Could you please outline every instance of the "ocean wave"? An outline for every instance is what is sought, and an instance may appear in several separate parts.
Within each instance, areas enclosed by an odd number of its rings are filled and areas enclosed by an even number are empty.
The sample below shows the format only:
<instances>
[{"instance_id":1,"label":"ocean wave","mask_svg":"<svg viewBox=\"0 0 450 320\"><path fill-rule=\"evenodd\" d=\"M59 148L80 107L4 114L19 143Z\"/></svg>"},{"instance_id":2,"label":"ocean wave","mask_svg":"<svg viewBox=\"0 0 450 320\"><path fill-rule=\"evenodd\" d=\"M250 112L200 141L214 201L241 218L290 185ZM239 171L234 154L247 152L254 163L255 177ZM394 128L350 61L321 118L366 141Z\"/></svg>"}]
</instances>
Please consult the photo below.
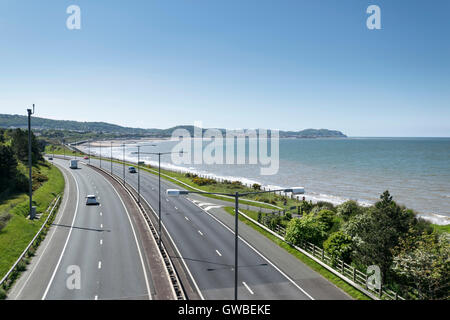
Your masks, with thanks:
<instances>
[{"instance_id":1,"label":"ocean wave","mask_svg":"<svg viewBox=\"0 0 450 320\"><path fill-rule=\"evenodd\" d=\"M434 224L441 225L446 225L450 224L450 217L442 215L430 213L420 213L416 215L421 218L429 221Z\"/></svg>"}]
</instances>

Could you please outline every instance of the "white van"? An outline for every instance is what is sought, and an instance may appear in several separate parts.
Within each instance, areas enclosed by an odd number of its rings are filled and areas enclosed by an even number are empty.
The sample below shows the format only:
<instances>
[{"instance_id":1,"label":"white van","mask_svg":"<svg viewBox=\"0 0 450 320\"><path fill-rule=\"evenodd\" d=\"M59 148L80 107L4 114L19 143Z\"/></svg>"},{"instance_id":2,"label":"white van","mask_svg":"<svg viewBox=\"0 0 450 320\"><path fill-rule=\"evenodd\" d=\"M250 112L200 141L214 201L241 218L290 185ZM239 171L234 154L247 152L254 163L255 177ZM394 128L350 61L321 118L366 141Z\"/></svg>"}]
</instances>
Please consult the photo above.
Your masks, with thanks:
<instances>
[{"instance_id":1,"label":"white van","mask_svg":"<svg viewBox=\"0 0 450 320\"><path fill-rule=\"evenodd\" d=\"M69 165L70 168L73 169L77 169L78 167L78 160L70 160Z\"/></svg>"}]
</instances>

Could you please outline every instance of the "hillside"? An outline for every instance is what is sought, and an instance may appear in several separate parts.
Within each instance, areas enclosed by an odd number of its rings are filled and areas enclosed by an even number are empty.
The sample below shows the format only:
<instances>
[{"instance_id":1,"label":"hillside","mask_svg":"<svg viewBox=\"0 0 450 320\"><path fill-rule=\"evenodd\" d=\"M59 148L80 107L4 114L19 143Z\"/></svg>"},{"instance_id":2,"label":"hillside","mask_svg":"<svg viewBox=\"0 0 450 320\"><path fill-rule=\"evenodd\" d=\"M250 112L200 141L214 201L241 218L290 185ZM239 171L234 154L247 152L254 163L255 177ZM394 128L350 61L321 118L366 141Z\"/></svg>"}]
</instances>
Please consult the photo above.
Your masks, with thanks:
<instances>
[{"instance_id":1,"label":"hillside","mask_svg":"<svg viewBox=\"0 0 450 320\"><path fill-rule=\"evenodd\" d=\"M173 131L181 128L189 131L193 136L194 126L189 125L172 127L167 129L148 129L125 127L104 122L82 122L66 120L55 120L37 117L32 117L32 126L33 130L41 131L44 136L74 136L74 132L78 136L82 136L88 133L96 133L102 135L124 137L122 136L151 137L170 137ZM324 129L308 129L297 131L280 131L280 137L285 138L329 138L331 137L344 138L347 136L340 131ZM0 114L0 127L5 128L27 128L27 117L22 115L16 115ZM224 133L226 129L219 129ZM55 131L63 131L59 133L55 133Z\"/></svg>"}]
</instances>

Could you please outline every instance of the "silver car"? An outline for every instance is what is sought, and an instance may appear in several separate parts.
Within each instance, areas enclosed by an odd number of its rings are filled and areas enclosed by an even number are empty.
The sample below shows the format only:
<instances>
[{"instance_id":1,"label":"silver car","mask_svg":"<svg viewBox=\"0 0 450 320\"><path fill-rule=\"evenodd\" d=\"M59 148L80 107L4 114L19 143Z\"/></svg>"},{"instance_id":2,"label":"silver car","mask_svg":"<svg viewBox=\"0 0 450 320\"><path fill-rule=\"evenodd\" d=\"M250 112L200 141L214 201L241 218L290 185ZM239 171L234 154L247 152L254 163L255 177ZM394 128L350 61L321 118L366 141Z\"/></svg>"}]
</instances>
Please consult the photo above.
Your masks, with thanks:
<instances>
[{"instance_id":1,"label":"silver car","mask_svg":"<svg viewBox=\"0 0 450 320\"><path fill-rule=\"evenodd\" d=\"M97 205L98 203L95 195L90 195L86 196L86 205Z\"/></svg>"}]
</instances>

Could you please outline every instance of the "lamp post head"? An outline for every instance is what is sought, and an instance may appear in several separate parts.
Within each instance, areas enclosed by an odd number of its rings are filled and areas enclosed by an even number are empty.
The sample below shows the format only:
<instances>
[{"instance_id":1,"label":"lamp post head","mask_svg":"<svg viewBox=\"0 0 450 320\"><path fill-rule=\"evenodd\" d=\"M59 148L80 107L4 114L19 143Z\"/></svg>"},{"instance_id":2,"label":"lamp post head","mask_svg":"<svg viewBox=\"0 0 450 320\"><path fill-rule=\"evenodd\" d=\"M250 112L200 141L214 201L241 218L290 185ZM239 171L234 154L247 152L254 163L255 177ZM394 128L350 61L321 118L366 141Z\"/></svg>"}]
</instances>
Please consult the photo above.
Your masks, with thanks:
<instances>
[{"instance_id":1,"label":"lamp post head","mask_svg":"<svg viewBox=\"0 0 450 320\"><path fill-rule=\"evenodd\" d=\"M190 192L184 190L172 189L167 189L166 193L168 195L166 196L171 196L173 197L182 195L186 195Z\"/></svg>"}]
</instances>

